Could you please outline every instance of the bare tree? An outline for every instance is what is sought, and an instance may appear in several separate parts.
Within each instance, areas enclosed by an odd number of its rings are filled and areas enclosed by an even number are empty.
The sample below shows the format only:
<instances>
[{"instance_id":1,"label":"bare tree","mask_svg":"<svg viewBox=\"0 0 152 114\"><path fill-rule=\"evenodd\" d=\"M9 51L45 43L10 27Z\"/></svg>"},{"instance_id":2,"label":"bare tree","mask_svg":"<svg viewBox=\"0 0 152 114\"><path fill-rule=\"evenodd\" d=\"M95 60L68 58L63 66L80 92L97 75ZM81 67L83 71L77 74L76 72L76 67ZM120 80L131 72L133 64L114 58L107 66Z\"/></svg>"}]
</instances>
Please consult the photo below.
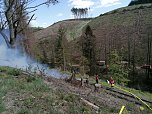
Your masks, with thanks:
<instances>
[{"instance_id":1,"label":"bare tree","mask_svg":"<svg viewBox=\"0 0 152 114\"><path fill-rule=\"evenodd\" d=\"M34 15L33 13L31 17L29 17L29 15L38 9L35 9L42 5L44 5L44 4L49 6L50 4L54 4L58 2L57 0L47 0L35 6L29 7L29 5L34 1L32 0L0 0L0 34L2 35L6 42L8 46L9 47L13 47L15 46L15 42L18 34L23 33L21 34L25 34L25 32L30 22L33 19ZM9 31L9 37L5 34L3 30L7 28Z\"/></svg>"},{"instance_id":2,"label":"bare tree","mask_svg":"<svg viewBox=\"0 0 152 114\"><path fill-rule=\"evenodd\" d=\"M147 58L146 62L148 62L145 64L150 65L151 63L151 58L152 44L152 37L151 33L148 33L147 38ZM148 68L146 72L147 74L147 80L151 79L150 78L150 68ZM150 27L147 29L152 29Z\"/></svg>"}]
</instances>

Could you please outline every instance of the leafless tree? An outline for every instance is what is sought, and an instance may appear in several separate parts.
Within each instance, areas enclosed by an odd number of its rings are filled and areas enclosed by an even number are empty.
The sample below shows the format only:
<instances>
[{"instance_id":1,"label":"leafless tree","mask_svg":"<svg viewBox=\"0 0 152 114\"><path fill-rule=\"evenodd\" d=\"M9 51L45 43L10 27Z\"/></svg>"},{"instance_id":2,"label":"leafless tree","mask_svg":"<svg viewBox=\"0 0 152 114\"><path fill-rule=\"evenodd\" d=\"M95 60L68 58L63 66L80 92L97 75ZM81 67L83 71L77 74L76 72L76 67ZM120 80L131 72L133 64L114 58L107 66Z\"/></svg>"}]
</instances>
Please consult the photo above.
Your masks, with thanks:
<instances>
[{"instance_id":1,"label":"leafless tree","mask_svg":"<svg viewBox=\"0 0 152 114\"><path fill-rule=\"evenodd\" d=\"M147 35L147 50L146 48L147 56L146 63L147 65L151 65L151 61L152 47L152 35L150 31ZM150 78L150 68L148 68L146 72L147 74L147 80L151 79ZM152 28L150 27L147 29L151 30Z\"/></svg>"},{"instance_id":2,"label":"leafless tree","mask_svg":"<svg viewBox=\"0 0 152 114\"><path fill-rule=\"evenodd\" d=\"M48 0L44 1L41 3L35 6L30 6L33 1L34 3L34 0L0 0L0 34L2 35L6 42L8 46L9 47L13 47L15 46L15 42L18 34L25 34L26 32L26 30L30 22L34 17L34 11L36 11L39 6L43 5L47 5L54 4L58 2L57 0ZM9 31L9 36L5 34L4 29L8 29ZM32 13L33 13L32 16L30 16L28 15Z\"/></svg>"}]
</instances>

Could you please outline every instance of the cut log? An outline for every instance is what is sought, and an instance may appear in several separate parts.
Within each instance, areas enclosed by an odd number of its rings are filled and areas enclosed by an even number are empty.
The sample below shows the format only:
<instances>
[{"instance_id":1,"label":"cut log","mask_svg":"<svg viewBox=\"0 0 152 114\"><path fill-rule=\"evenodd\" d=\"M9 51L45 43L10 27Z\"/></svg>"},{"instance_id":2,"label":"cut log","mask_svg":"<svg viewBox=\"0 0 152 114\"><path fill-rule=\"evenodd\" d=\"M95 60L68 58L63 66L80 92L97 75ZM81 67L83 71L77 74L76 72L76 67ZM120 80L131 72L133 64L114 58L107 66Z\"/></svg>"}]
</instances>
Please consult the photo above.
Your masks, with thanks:
<instances>
[{"instance_id":1,"label":"cut log","mask_svg":"<svg viewBox=\"0 0 152 114\"><path fill-rule=\"evenodd\" d=\"M95 110L99 110L99 107L88 101L82 98L81 97L82 102L91 107L95 109Z\"/></svg>"}]
</instances>

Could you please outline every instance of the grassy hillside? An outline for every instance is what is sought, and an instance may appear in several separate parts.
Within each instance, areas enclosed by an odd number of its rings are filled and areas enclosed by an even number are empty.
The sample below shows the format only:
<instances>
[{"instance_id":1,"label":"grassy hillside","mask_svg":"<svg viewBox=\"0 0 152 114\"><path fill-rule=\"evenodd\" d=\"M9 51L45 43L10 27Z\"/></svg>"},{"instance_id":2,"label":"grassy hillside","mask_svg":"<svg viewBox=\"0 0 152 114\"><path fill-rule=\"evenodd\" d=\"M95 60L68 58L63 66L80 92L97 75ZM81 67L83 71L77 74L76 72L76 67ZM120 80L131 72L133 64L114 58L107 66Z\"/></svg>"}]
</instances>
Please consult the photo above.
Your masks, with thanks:
<instances>
[{"instance_id":1,"label":"grassy hillside","mask_svg":"<svg viewBox=\"0 0 152 114\"><path fill-rule=\"evenodd\" d=\"M52 25L43 30L39 31L36 33L35 34L36 38L41 39L50 37L48 38L52 38L57 37L58 30L61 26L62 27L66 30L66 38L69 40L71 40L71 37L75 38L79 37L82 33L81 34L82 30L81 29L92 19L88 18L90 19L71 19L62 21L55 23Z\"/></svg>"},{"instance_id":2,"label":"grassy hillside","mask_svg":"<svg viewBox=\"0 0 152 114\"><path fill-rule=\"evenodd\" d=\"M55 86L49 87L46 83L45 84L43 79L35 75L36 76L27 75L23 73L19 70L7 67L0 67L0 114L66 114L81 114L83 113L90 114L95 112L86 106L80 101L80 97L75 95L71 93L67 93L59 88L60 87L53 87Z\"/></svg>"},{"instance_id":3,"label":"grassy hillside","mask_svg":"<svg viewBox=\"0 0 152 114\"><path fill-rule=\"evenodd\" d=\"M72 84L68 83L67 83L63 80L59 79L55 79L51 77L40 77L37 75L32 75L28 73L26 73L18 69L16 69L8 67L0 67L0 113L3 114L98 114L111 114L118 113L122 106L123 105L125 105L127 110L132 114L149 114L152 112L143 105L144 109L145 110L140 110L140 106L139 105L132 102L128 102L127 100L119 98L116 96L110 94L105 90L101 88L98 92L93 92L94 88L91 87L91 85L83 87L73 86ZM82 98L98 106L99 106L99 110L97 110L83 102ZM143 93L138 92L138 95L141 96L144 94L144 97L147 98L152 95L149 93ZM106 82L102 82L104 86Z\"/></svg>"}]
</instances>

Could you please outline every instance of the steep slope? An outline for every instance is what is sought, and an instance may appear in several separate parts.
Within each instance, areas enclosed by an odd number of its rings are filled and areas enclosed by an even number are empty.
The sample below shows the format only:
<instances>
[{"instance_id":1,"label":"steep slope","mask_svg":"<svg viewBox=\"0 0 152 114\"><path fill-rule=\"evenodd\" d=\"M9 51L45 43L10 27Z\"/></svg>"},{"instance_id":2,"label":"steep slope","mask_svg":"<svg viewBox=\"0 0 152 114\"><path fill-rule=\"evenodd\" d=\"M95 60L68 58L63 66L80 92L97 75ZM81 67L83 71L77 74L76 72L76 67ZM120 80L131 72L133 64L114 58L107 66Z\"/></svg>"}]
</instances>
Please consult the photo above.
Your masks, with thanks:
<instances>
[{"instance_id":1,"label":"steep slope","mask_svg":"<svg viewBox=\"0 0 152 114\"><path fill-rule=\"evenodd\" d=\"M55 51L56 42L59 28L61 27L66 31L65 36L67 40L67 42L68 43L72 40L76 39L76 38L81 36L82 34L82 30L85 25L92 19L90 18L86 18L88 19L71 19L58 22L48 27L47 28L34 33L34 37L31 41L29 38L28 44L31 45L29 46L28 51L31 55L35 57L40 61L44 63L47 63L52 64L52 61L54 61ZM71 47L67 43L66 47L69 46L69 48ZM32 47L31 49L30 46Z\"/></svg>"},{"instance_id":2,"label":"steep slope","mask_svg":"<svg viewBox=\"0 0 152 114\"><path fill-rule=\"evenodd\" d=\"M96 58L99 60L108 60L109 54L112 50L117 49L120 53L123 59L124 60L128 61L132 61L133 56L135 60L135 64L141 65L147 63L148 43L148 38L150 42L151 41L152 27L152 4L145 4L143 5L130 6L128 7L122 8L112 11L90 20L91 19L81 20L67 20L56 23L52 25L47 28L42 30L35 33L35 37L37 38L37 44L35 48L34 46L35 51L35 55L42 59L48 58L47 62L51 62L50 58L52 58L53 57L55 42L54 42L56 38L58 30L60 26L66 29L66 37L68 40L68 44L65 46L68 47L71 51L67 53L73 54L72 53L80 55L80 50L81 46L77 43L82 41L81 37L84 32L85 28L86 25L90 25L91 28L96 38ZM152 60L152 55L151 58Z\"/></svg>"},{"instance_id":3,"label":"steep slope","mask_svg":"<svg viewBox=\"0 0 152 114\"><path fill-rule=\"evenodd\" d=\"M50 37L52 38L57 37L58 30L61 26L62 27L66 30L66 37L68 40L72 40L71 39L72 36L71 36L74 32L74 36L73 37L75 38L80 36L82 31L81 29L92 19L88 18L90 19L81 19L75 20L77 19L71 19L62 21L55 23L52 25L43 30L36 32L35 35L38 39L41 39Z\"/></svg>"},{"instance_id":4,"label":"steep slope","mask_svg":"<svg viewBox=\"0 0 152 114\"><path fill-rule=\"evenodd\" d=\"M94 19L90 22L87 24L91 26L91 27L96 38L97 51L100 59L105 60L106 56L108 57L108 53L109 54L111 50L116 49L123 55L123 60L128 60L128 53L130 53L131 58L134 54L136 62L141 64L146 63L147 47L148 36L150 38L151 38L152 24L152 4L146 4L144 5L140 5L122 8L109 12ZM135 53L133 49L133 48L135 47ZM129 50L129 46L130 48L130 52L128 52Z\"/></svg>"}]
</instances>

